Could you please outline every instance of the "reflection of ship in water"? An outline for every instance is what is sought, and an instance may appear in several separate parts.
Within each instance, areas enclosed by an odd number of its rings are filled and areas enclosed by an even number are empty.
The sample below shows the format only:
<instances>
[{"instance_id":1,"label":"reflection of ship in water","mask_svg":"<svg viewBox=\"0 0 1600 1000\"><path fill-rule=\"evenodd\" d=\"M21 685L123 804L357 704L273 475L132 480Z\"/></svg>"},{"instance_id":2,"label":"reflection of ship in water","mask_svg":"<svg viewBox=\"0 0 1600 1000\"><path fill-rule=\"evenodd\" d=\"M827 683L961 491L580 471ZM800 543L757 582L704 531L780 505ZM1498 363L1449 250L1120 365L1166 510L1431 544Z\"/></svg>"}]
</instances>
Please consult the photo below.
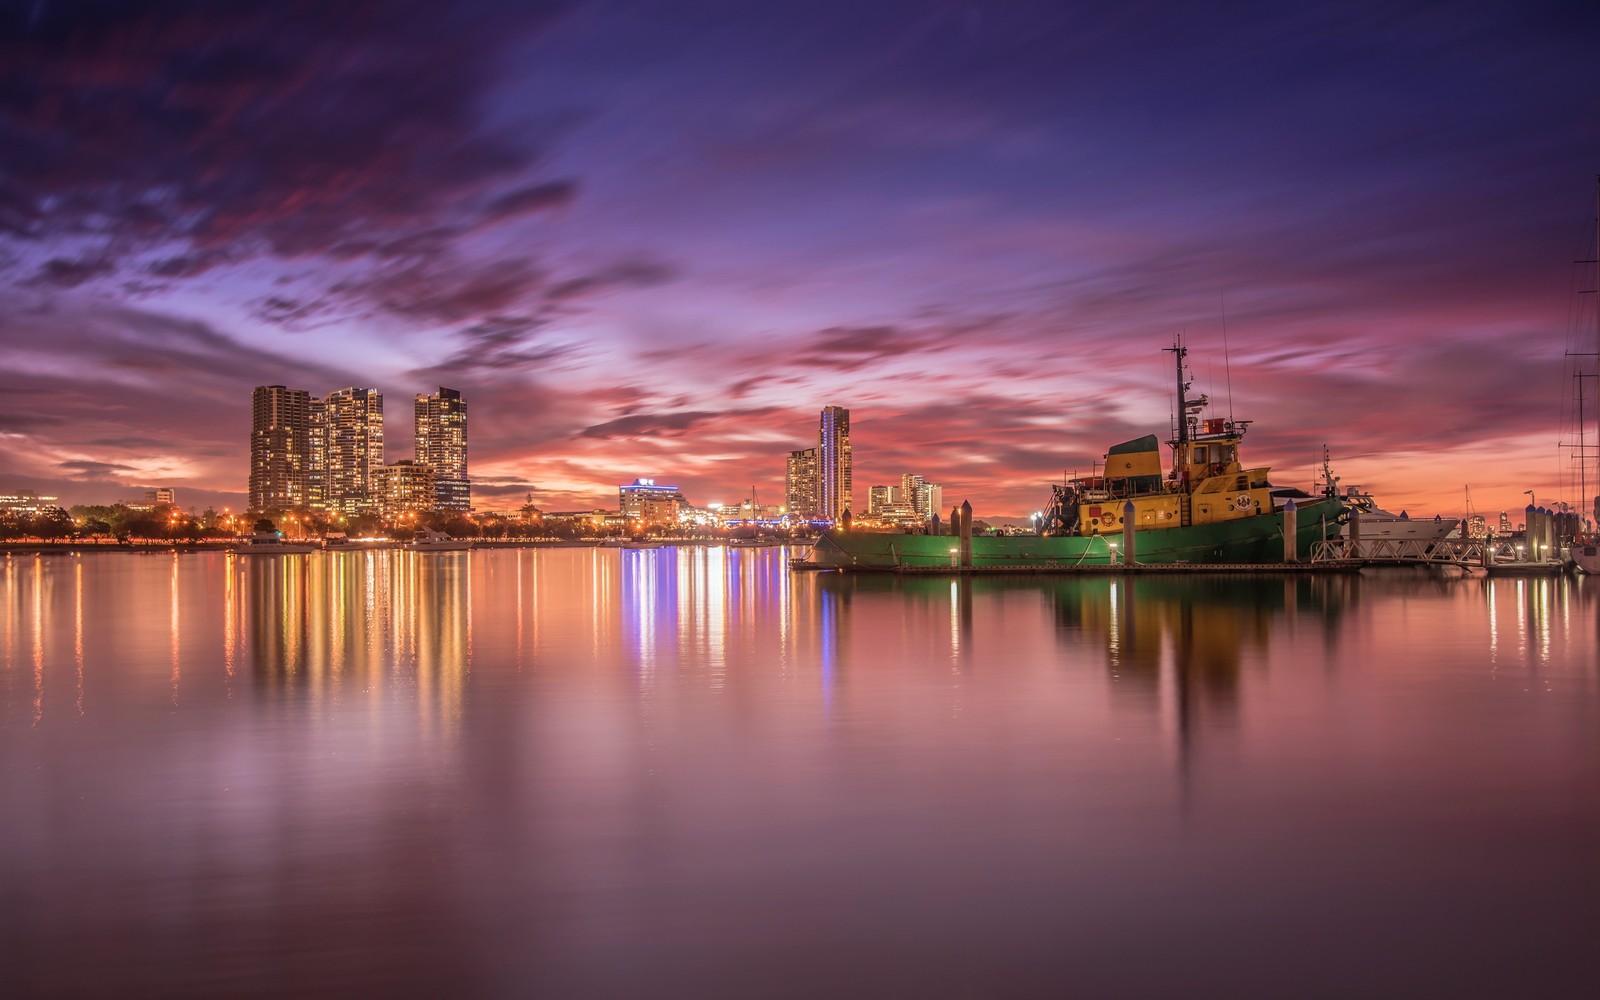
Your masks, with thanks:
<instances>
[{"instance_id":1,"label":"reflection of ship in water","mask_svg":"<svg viewBox=\"0 0 1600 1000\"><path fill-rule=\"evenodd\" d=\"M1173 692L1180 726L1187 726L1198 712L1229 716L1236 710L1240 673L1248 657L1267 663L1274 628L1312 625L1322 630L1326 643L1336 643L1344 608L1355 600L1359 576L1194 577L1185 579L1131 576L1088 587L1093 581L1066 581L1049 592L1059 625L1064 631L1103 636L1109 668L1123 690L1131 689L1142 697L1158 697L1166 673Z\"/></svg>"},{"instance_id":2,"label":"reflection of ship in water","mask_svg":"<svg viewBox=\"0 0 1600 1000\"><path fill-rule=\"evenodd\" d=\"M451 719L457 715L471 655L471 565L465 560L442 560L391 549L386 551L343 551L308 560L230 559L226 603L228 647L224 653L231 672L244 663L260 690L304 685L316 692L349 684L374 693L397 677L414 677L419 693L419 707Z\"/></svg>"},{"instance_id":3,"label":"reflection of ship in water","mask_svg":"<svg viewBox=\"0 0 1600 1000\"><path fill-rule=\"evenodd\" d=\"M1235 728L1239 710L1241 675L1247 664L1264 669L1270 664L1273 632L1310 626L1319 628L1330 653L1337 643L1345 610L1356 602L1362 584L1359 576L1340 574L1321 576L1197 577L1185 579L1132 576L1110 581L1107 587L1054 588L1052 597L1059 625L1066 631L1103 636L1117 700L1146 709L1170 699L1182 789L1186 800L1202 733Z\"/></svg>"},{"instance_id":4,"label":"reflection of ship in water","mask_svg":"<svg viewBox=\"0 0 1600 1000\"><path fill-rule=\"evenodd\" d=\"M1003 577L937 579L856 574L822 574L815 581L841 632L857 600L873 596L892 598L902 605L923 605L908 618L928 628L949 617L951 666L961 670L984 670L985 655L977 650L980 642L991 656L1005 656L1006 648L972 635L976 617L980 631L992 627L1003 606L1032 593L1045 601L1073 669L1086 665L1080 651L1103 650L1102 668L1110 675L1111 702L1154 718L1172 720L1180 770L1186 785L1200 732L1234 728L1245 669L1267 669L1274 654L1274 635L1320 633L1325 649L1335 650L1348 613L1370 582L1355 574L1239 576Z\"/></svg>"}]
</instances>

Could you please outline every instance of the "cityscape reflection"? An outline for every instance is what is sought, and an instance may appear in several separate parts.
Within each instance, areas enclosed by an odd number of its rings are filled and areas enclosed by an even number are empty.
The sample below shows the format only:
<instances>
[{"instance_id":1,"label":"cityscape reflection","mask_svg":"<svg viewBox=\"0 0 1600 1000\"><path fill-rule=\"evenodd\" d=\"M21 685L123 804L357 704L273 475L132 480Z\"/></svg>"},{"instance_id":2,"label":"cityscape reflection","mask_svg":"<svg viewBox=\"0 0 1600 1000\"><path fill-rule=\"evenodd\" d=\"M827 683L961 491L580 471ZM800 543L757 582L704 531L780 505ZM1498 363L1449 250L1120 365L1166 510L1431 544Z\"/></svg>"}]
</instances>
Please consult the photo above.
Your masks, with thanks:
<instances>
[{"instance_id":1,"label":"cityscape reflection","mask_svg":"<svg viewBox=\"0 0 1600 1000\"><path fill-rule=\"evenodd\" d=\"M1219 927L1253 942L1246 973L1276 994L1295 994L1311 961L1332 994L1369 995L1397 976L1461 996L1526 974L1516 955L1586 956L1579 931L1600 920L1594 732L1600 731L1600 580L1431 577L1407 572L1295 576L896 577L792 572L782 548L665 547L649 549L544 548L442 552L353 551L270 558L213 554L10 558L0 570L0 879L8 972L22 994L309 993L336 982L360 991L634 996L668 980L700 995L757 995L779 966L810 996L872 968L913 969L911 993L1028 994L1066 980L1139 993L1183 993L1191 975L1240 973L1236 950L1215 947ZM1176 942L1173 963L1137 963L1098 948L1092 928Z\"/></svg>"}]
</instances>

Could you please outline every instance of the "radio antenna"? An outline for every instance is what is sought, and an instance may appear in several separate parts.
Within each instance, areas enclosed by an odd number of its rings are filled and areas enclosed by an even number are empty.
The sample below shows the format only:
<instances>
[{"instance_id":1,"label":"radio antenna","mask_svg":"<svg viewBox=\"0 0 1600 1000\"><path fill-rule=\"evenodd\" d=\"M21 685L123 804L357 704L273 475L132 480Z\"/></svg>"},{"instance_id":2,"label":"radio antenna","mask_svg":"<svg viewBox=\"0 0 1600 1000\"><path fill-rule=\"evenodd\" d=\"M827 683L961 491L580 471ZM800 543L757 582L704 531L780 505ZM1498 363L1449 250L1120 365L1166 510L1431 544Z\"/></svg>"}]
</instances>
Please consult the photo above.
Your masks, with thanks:
<instances>
[{"instance_id":1,"label":"radio antenna","mask_svg":"<svg viewBox=\"0 0 1600 1000\"><path fill-rule=\"evenodd\" d=\"M1219 300L1222 316L1222 326L1224 345L1225 379L1228 402L1228 418L1231 424L1233 417L1231 387L1231 361L1229 356L1225 298L1223 292L1219 291Z\"/></svg>"}]
</instances>

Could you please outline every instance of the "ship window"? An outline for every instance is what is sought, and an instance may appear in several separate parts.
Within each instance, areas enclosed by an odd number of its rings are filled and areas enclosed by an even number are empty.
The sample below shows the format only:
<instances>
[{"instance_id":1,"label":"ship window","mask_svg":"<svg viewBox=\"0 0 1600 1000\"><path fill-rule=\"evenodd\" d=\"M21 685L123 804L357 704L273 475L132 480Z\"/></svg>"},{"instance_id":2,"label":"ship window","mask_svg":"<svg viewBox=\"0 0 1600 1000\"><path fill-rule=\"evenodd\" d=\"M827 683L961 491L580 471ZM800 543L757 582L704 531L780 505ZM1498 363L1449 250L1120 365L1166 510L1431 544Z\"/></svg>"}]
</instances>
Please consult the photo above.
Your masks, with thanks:
<instances>
[{"instance_id":1,"label":"ship window","mask_svg":"<svg viewBox=\"0 0 1600 1000\"><path fill-rule=\"evenodd\" d=\"M1230 445L1217 445L1215 451L1215 456L1214 460L1219 463L1228 463L1234 461L1234 448Z\"/></svg>"},{"instance_id":2,"label":"ship window","mask_svg":"<svg viewBox=\"0 0 1600 1000\"><path fill-rule=\"evenodd\" d=\"M1196 464L1201 464L1209 462L1209 447L1205 445L1196 445L1193 449L1191 461Z\"/></svg>"}]
</instances>

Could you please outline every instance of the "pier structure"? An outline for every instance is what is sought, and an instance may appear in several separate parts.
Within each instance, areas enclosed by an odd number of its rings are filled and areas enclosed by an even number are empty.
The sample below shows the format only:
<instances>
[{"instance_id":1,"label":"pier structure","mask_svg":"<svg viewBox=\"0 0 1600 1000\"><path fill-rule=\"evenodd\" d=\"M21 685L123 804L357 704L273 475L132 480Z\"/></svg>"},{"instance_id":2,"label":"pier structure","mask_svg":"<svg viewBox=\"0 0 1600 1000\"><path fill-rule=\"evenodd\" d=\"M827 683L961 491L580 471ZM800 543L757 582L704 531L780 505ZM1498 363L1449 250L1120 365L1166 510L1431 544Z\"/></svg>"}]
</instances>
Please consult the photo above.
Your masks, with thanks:
<instances>
[{"instance_id":1,"label":"pier structure","mask_svg":"<svg viewBox=\"0 0 1600 1000\"><path fill-rule=\"evenodd\" d=\"M1481 568L1491 573L1513 575L1554 575L1567 571L1568 564L1560 560L1526 558L1524 551L1510 539L1450 539L1434 540L1349 537L1329 539L1312 544L1311 562L1344 565L1353 563L1362 566L1453 566L1466 569Z\"/></svg>"}]
</instances>

